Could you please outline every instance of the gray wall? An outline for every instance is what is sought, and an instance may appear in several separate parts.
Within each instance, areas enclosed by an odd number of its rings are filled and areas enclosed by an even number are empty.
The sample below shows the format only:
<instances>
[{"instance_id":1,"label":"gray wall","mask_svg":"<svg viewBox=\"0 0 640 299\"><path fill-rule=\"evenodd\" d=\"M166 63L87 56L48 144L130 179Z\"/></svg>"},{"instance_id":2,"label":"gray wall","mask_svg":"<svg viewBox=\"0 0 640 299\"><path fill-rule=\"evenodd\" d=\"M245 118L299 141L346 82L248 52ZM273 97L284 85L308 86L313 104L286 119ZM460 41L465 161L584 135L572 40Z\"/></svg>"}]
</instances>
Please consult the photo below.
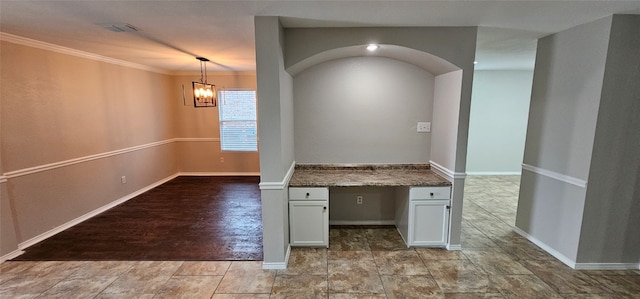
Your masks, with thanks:
<instances>
[{"instance_id":1,"label":"gray wall","mask_svg":"<svg viewBox=\"0 0 640 299\"><path fill-rule=\"evenodd\" d=\"M583 180L587 180L596 124L596 118L601 93L610 25L610 21L599 20L546 37L539 40L532 91L524 163Z\"/></svg>"},{"instance_id":2,"label":"gray wall","mask_svg":"<svg viewBox=\"0 0 640 299\"><path fill-rule=\"evenodd\" d=\"M460 247L460 234L461 230L465 175L460 175L461 171L460 167L464 167L465 160L460 161L463 151L466 159L466 146L469 111L464 109L468 102L464 94L465 73L461 70L439 75L435 78L434 105L434 114L432 128L432 157L430 162L437 164L438 171L444 171L447 177L452 183L452 194L450 221L449 249ZM464 137L464 143L459 139Z\"/></svg>"},{"instance_id":3,"label":"gray wall","mask_svg":"<svg viewBox=\"0 0 640 299\"><path fill-rule=\"evenodd\" d=\"M524 150L533 75L533 70L493 70L489 71L475 71L472 95L466 173L472 175L493 175L520 174Z\"/></svg>"},{"instance_id":4,"label":"gray wall","mask_svg":"<svg viewBox=\"0 0 640 299\"><path fill-rule=\"evenodd\" d=\"M538 44L524 157L524 163L547 171L551 171L567 178L586 180L588 174L605 63L610 25L610 18L583 25L539 39ZM576 261L580 228L582 224L582 214L585 190L576 190L567 182L546 177L539 173L532 173L524 170L522 175L516 226L572 261Z\"/></svg>"},{"instance_id":5,"label":"gray wall","mask_svg":"<svg viewBox=\"0 0 640 299\"><path fill-rule=\"evenodd\" d=\"M597 125L590 168L589 182L586 199L578 257L578 262L627 263L638 263L640 258L640 194L640 42L640 16L621 15L613 17L609 45L607 52L603 85L597 119Z\"/></svg>"},{"instance_id":6,"label":"gray wall","mask_svg":"<svg viewBox=\"0 0 640 299\"><path fill-rule=\"evenodd\" d=\"M416 125L418 121L431 121L433 98L433 76L425 70L398 60L376 57L354 57L335 60L319 64L296 75L294 80L295 108L295 159L297 163L428 163L430 156L430 133L416 133Z\"/></svg>"},{"instance_id":7,"label":"gray wall","mask_svg":"<svg viewBox=\"0 0 640 299\"><path fill-rule=\"evenodd\" d=\"M460 112L461 86L463 71L455 71L449 73L440 75L435 78L434 107L432 129L433 134L432 139L432 161L451 171L455 169L458 132L458 121Z\"/></svg>"},{"instance_id":8,"label":"gray wall","mask_svg":"<svg viewBox=\"0 0 640 299\"><path fill-rule=\"evenodd\" d=\"M539 41L534 78L524 159L524 163L533 166L523 172L516 226L545 245L565 262L580 267L603 263L613 267L637 266L640 256L640 236L637 232L640 222L637 216L640 212L640 158L637 153L640 146L640 126L638 120L640 111L638 79L640 75L638 51L640 47L640 17L619 15L588 23L544 38Z\"/></svg>"},{"instance_id":9,"label":"gray wall","mask_svg":"<svg viewBox=\"0 0 640 299\"><path fill-rule=\"evenodd\" d=\"M432 160L436 162L433 158L433 153L436 148L440 148L447 158L447 162L442 165L447 167L447 172L460 174L465 171L469 114L471 98L471 90L473 78L473 64L475 53L477 34L477 27L424 27L368 28L297 28L285 30L285 67L300 72L299 65L306 65L309 60L328 51L356 46L361 46L374 42L384 45L394 45L432 54L445 60L463 70L460 74L443 74L445 68L431 73L444 79L451 75L458 78L456 85L459 91L456 100L458 104L456 119L446 120L442 122L456 126L446 126L432 127L432 141L438 129L451 133L450 143L441 148L433 142L431 149ZM450 248L460 248L460 229L464 181L464 174L454 180L452 175L449 179L453 181L452 205L450 239ZM435 94L438 89L438 81L436 77L434 89ZM447 90L442 86L441 91ZM433 125L437 122L434 117Z\"/></svg>"},{"instance_id":10,"label":"gray wall","mask_svg":"<svg viewBox=\"0 0 640 299\"><path fill-rule=\"evenodd\" d=\"M286 248L288 247L286 210L287 164L293 161L294 140L291 136L294 119L293 109L296 105L290 97L290 79L282 73L284 69L292 68L310 57L330 50L367 44L373 41L383 44L394 45L433 54L464 70L460 98L460 113L458 119L455 170L464 171L466 156L466 145L469 113L477 28L472 27L422 28L299 28L282 30L277 17L256 17L255 22L258 90L259 103L258 110L260 146L261 185L263 206L264 242L264 265L282 265L286 259ZM460 224L452 226L451 240L459 247ZM461 213L462 192L454 194L454 205L459 204ZM458 186L463 187L463 182L457 181ZM296 74L302 70L296 69Z\"/></svg>"},{"instance_id":11,"label":"gray wall","mask_svg":"<svg viewBox=\"0 0 640 299\"><path fill-rule=\"evenodd\" d=\"M255 17L257 84L258 88L257 93L259 98L258 113L261 178L261 187L263 230L263 247L264 255L263 262L266 267L281 267L286 258L287 249L289 245L288 204L288 198L286 177L287 171L293 162L292 83L291 76L284 70L283 55L281 40L283 33L278 17Z\"/></svg>"},{"instance_id":12,"label":"gray wall","mask_svg":"<svg viewBox=\"0 0 640 299\"><path fill-rule=\"evenodd\" d=\"M305 60L330 50L368 44L374 42L384 45L394 45L424 52L429 53L445 60L463 70L456 141L455 154L455 165L450 170L454 172L465 172L468 126L473 76L473 63L475 55L477 27L389 27L381 28L371 27L361 28L353 27L351 28L286 28L285 33L285 68L297 70L296 65L305 64ZM442 73L432 72L436 76Z\"/></svg>"},{"instance_id":13,"label":"gray wall","mask_svg":"<svg viewBox=\"0 0 640 299\"><path fill-rule=\"evenodd\" d=\"M330 216L330 224L393 224L395 217L395 188L391 187L336 187L330 189ZM356 196L363 196L363 203L358 205L356 201Z\"/></svg>"}]
</instances>

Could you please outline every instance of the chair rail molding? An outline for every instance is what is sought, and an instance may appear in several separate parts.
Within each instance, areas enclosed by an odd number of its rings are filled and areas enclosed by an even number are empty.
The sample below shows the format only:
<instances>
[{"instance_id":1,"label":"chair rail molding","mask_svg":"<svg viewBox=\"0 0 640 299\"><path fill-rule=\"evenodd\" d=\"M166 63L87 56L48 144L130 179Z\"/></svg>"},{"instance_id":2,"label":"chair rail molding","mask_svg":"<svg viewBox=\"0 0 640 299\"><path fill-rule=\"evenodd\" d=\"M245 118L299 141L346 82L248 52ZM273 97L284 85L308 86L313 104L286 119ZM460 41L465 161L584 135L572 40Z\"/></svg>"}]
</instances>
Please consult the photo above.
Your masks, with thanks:
<instances>
[{"instance_id":1,"label":"chair rail molding","mask_svg":"<svg viewBox=\"0 0 640 299\"><path fill-rule=\"evenodd\" d=\"M295 169L296 162L294 160L282 181L278 182L261 182L260 181L259 186L261 190L283 190L287 187Z\"/></svg>"},{"instance_id":2,"label":"chair rail molding","mask_svg":"<svg viewBox=\"0 0 640 299\"><path fill-rule=\"evenodd\" d=\"M522 165L522 169L531 172L550 178L570 184L582 188L586 188L588 181L577 178L563 174L541 168L523 163Z\"/></svg>"},{"instance_id":3,"label":"chair rail molding","mask_svg":"<svg viewBox=\"0 0 640 299\"><path fill-rule=\"evenodd\" d=\"M21 169L16 170L4 173L0 178L0 182L4 182L9 179L22 176L50 170L58 168L86 162L118 155L163 145L178 142L220 142L220 138L171 138L173 139L168 139L130 147L115 150L92 155L84 156L72 159ZM250 174L242 174L245 175L256 175L256 173L252 173ZM216 173L214 175L226 175ZM200 174L204 176L208 174Z\"/></svg>"},{"instance_id":4,"label":"chair rail molding","mask_svg":"<svg viewBox=\"0 0 640 299\"><path fill-rule=\"evenodd\" d=\"M435 172L443 176L449 180L449 181L453 181L455 179L465 179L467 175L465 172L455 172L431 160L430 159L429 163Z\"/></svg>"},{"instance_id":5,"label":"chair rail molding","mask_svg":"<svg viewBox=\"0 0 640 299\"><path fill-rule=\"evenodd\" d=\"M168 140L159 141L140 145L121 149L97 154L85 156L67 160L47 164L11 171L3 174L8 179L50 170L58 168L86 162L118 155L140 150L162 145L171 143L177 141L174 139L166 139Z\"/></svg>"}]
</instances>

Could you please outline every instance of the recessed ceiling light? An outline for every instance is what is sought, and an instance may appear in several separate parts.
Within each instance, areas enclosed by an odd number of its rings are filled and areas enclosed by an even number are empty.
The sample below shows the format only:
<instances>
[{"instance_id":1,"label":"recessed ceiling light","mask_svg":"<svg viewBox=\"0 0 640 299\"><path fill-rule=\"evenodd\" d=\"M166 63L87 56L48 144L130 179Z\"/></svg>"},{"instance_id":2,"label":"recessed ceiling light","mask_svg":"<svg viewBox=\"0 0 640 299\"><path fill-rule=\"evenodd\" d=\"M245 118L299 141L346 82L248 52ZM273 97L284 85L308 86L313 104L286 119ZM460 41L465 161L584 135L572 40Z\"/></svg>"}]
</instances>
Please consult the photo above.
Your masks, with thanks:
<instances>
[{"instance_id":1,"label":"recessed ceiling light","mask_svg":"<svg viewBox=\"0 0 640 299\"><path fill-rule=\"evenodd\" d=\"M365 48L369 51L374 51L378 49L380 47L376 44L370 44Z\"/></svg>"}]
</instances>

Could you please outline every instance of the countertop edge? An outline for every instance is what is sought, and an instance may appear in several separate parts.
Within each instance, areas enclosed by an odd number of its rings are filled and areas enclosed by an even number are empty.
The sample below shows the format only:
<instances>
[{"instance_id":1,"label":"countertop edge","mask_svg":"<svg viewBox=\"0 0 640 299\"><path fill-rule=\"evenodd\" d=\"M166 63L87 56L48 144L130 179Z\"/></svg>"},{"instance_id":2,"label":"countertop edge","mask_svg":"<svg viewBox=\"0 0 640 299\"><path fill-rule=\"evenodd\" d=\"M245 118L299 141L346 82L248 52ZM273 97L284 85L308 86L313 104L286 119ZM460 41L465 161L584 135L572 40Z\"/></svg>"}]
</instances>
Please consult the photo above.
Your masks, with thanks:
<instances>
[{"instance_id":1,"label":"countertop edge","mask_svg":"<svg viewBox=\"0 0 640 299\"><path fill-rule=\"evenodd\" d=\"M301 164L296 166L288 187L392 187L396 186L401 187L405 186L424 187L443 187L452 186L452 183L432 170L429 164ZM384 173L388 179L390 171L392 173L399 170L398 176L392 176L399 179L395 180L376 180L376 172ZM346 177L339 178L344 173ZM336 171L340 172L340 175L336 175ZM364 170L368 173L359 173ZM363 179L359 180L358 175Z\"/></svg>"}]
</instances>

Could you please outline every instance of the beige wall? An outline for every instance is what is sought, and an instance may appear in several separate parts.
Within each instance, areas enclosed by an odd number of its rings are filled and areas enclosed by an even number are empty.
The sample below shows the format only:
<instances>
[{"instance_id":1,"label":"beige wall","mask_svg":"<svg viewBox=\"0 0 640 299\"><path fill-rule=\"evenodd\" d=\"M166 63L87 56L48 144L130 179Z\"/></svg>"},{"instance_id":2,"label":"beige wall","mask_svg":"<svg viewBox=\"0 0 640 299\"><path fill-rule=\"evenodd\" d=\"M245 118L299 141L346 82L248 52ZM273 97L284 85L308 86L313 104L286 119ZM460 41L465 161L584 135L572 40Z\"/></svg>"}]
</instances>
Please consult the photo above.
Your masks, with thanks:
<instances>
[{"instance_id":1,"label":"beige wall","mask_svg":"<svg viewBox=\"0 0 640 299\"><path fill-rule=\"evenodd\" d=\"M2 47L2 128L3 166L5 172L116 150L171 138L176 136L173 126L173 112L168 101L171 84L169 76L44 50L3 42Z\"/></svg>"},{"instance_id":2,"label":"beige wall","mask_svg":"<svg viewBox=\"0 0 640 299\"><path fill-rule=\"evenodd\" d=\"M218 107L198 108L193 108L193 95L191 89L192 81L199 81L201 74L174 76L173 83L175 99L171 99L175 106L178 135L182 138L177 147L177 157L180 173L202 173L215 172L221 174L247 174L256 175L260 172L258 152L221 152L220 147L219 112ZM208 82L216 85L217 90L249 89L256 90L256 76L252 71L245 73L209 73ZM183 100L182 85L185 91Z\"/></svg>"},{"instance_id":3,"label":"beige wall","mask_svg":"<svg viewBox=\"0 0 640 299\"><path fill-rule=\"evenodd\" d=\"M180 83L185 82L187 100L191 99L189 88L194 77L173 76L24 45L2 40L0 76L2 87L0 93L0 192L0 259L18 251L20 245L27 246L33 241L51 234L64 225L75 222L100 209L132 196L182 172L198 172L207 174L259 172L257 153L248 156L219 153L219 144L209 140L218 140L217 108L194 108L191 101L184 107ZM209 81L221 86L255 88L255 74L229 75L210 76ZM121 183L121 176L126 176L126 184ZM221 155L226 160L223 164L219 163Z\"/></svg>"},{"instance_id":4,"label":"beige wall","mask_svg":"<svg viewBox=\"0 0 640 299\"><path fill-rule=\"evenodd\" d=\"M18 242L14 225L13 213L12 213L6 186L6 182L0 182L0 256L13 251L17 248Z\"/></svg>"}]
</instances>

